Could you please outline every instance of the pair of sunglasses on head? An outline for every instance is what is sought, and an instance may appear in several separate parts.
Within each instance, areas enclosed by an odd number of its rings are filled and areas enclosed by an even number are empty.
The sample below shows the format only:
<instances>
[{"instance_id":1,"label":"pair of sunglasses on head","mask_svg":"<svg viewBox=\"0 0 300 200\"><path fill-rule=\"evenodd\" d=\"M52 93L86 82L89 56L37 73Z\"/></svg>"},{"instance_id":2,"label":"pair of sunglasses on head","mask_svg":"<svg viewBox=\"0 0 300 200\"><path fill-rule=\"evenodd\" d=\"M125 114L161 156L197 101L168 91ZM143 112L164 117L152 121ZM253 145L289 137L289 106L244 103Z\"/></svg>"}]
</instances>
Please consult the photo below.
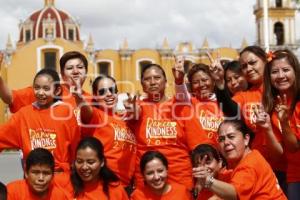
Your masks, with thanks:
<instances>
[{"instance_id":1,"label":"pair of sunglasses on head","mask_svg":"<svg viewBox=\"0 0 300 200\"><path fill-rule=\"evenodd\" d=\"M116 87L114 86L112 87L106 88L102 88L98 90L98 94L101 96L105 95L108 91L112 94L116 94L118 91Z\"/></svg>"}]
</instances>

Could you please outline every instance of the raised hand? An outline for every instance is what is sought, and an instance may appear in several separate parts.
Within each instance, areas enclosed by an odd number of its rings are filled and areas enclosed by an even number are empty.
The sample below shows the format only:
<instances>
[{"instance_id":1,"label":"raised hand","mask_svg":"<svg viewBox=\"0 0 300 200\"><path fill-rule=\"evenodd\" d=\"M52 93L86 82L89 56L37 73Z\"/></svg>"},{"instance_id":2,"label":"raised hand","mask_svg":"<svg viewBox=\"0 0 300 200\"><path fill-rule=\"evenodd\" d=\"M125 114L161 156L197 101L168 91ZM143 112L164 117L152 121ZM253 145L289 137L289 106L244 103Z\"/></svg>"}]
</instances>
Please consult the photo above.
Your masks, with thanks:
<instances>
[{"instance_id":1,"label":"raised hand","mask_svg":"<svg viewBox=\"0 0 300 200\"><path fill-rule=\"evenodd\" d=\"M134 119L138 119L140 111L140 106L138 104L137 100L139 100L140 96L139 91L137 91L137 93L133 96L128 93L127 94L128 97L123 103L127 113L127 116L128 120Z\"/></svg>"},{"instance_id":2,"label":"raised hand","mask_svg":"<svg viewBox=\"0 0 300 200\"><path fill-rule=\"evenodd\" d=\"M208 157L206 154L201 160L200 155L198 159L198 163L197 167L196 167L192 169L193 173L192 173L194 178L197 178L197 183L199 183L203 186L205 185L207 177L211 175L212 172L211 171L209 168L207 168L205 164L206 164Z\"/></svg>"},{"instance_id":3,"label":"raised hand","mask_svg":"<svg viewBox=\"0 0 300 200\"><path fill-rule=\"evenodd\" d=\"M182 56L177 56L179 57L174 57L175 59L175 63L173 67L172 66L172 71L175 81L176 84L179 85L183 84L184 82L184 74L185 76L184 67L184 57Z\"/></svg>"},{"instance_id":4,"label":"raised hand","mask_svg":"<svg viewBox=\"0 0 300 200\"><path fill-rule=\"evenodd\" d=\"M221 63L221 58L220 53L221 52L217 51L217 57L215 60L209 52L206 52L207 55L209 59L211 64L210 64L209 68L211 75L214 80L216 84L219 89L223 89L225 86L224 75L224 71L223 67Z\"/></svg>"},{"instance_id":5,"label":"raised hand","mask_svg":"<svg viewBox=\"0 0 300 200\"><path fill-rule=\"evenodd\" d=\"M82 87L79 79L75 79L71 78L72 82L73 82L73 86L70 86L70 92L78 101L78 99L82 99L83 98L82 93L83 95Z\"/></svg>"},{"instance_id":6,"label":"raised hand","mask_svg":"<svg viewBox=\"0 0 300 200\"><path fill-rule=\"evenodd\" d=\"M262 106L258 106L257 104L256 109L254 109L254 113L255 117L254 121L256 125L264 129L271 129L271 120L269 114L266 112L265 111Z\"/></svg>"},{"instance_id":7,"label":"raised hand","mask_svg":"<svg viewBox=\"0 0 300 200\"><path fill-rule=\"evenodd\" d=\"M287 104L287 98L285 94L282 97L278 95L277 98L277 102L275 106L275 110L277 113L278 118L281 123L284 122L288 122L289 118L289 108Z\"/></svg>"}]
</instances>

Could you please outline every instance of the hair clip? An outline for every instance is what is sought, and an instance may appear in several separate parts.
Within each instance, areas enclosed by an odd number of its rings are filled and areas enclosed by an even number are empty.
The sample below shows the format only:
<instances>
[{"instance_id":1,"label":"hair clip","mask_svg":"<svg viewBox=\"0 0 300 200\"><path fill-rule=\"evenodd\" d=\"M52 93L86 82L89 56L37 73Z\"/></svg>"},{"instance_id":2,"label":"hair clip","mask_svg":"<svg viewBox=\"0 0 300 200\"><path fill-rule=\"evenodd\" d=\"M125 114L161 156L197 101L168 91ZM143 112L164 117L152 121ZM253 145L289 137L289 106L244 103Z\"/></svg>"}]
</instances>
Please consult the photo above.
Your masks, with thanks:
<instances>
[{"instance_id":1,"label":"hair clip","mask_svg":"<svg viewBox=\"0 0 300 200\"><path fill-rule=\"evenodd\" d=\"M272 58L275 58L275 54L271 51L270 50L267 54L267 61L270 62L274 59Z\"/></svg>"}]
</instances>

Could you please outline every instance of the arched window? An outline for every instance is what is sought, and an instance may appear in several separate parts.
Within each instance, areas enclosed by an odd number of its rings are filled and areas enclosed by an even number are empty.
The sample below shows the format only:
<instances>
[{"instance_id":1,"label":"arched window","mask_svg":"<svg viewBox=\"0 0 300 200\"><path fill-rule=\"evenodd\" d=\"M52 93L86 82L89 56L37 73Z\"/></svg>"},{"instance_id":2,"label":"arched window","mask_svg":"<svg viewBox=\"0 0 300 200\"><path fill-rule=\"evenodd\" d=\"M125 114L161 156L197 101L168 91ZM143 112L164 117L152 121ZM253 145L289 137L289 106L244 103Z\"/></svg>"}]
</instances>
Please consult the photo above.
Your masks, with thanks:
<instances>
[{"instance_id":1,"label":"arched window","mask_svg":"<svg viewBox=\"0 0 300 200\"><path fill-rule=\"evenodd\" d=\"M99 74L107 76L110 75L110 67L111 67L109 62L100 62L96 65L98 65L98 72Z\"/></svg>"},{"instance_id":2,"label":"arched window","mask_svg":"<svg viewBox=\"0 0 300 200\"><path fill-rule=\"evenodd\" d=\"M282 7L282 0L276 0L276 7Z\"/></svg>"},{"instance_id":3,"label":"arched window","mask_svg":"<svg viewBox=\"0 0 300 200\"><path fill-rule=\"evenodd\" d=\"M283 45L284 43L284 27L282 23L280 22L278 22L274 24L274 33L276 37L276 45Z\"/></svg>"}]
</instances>

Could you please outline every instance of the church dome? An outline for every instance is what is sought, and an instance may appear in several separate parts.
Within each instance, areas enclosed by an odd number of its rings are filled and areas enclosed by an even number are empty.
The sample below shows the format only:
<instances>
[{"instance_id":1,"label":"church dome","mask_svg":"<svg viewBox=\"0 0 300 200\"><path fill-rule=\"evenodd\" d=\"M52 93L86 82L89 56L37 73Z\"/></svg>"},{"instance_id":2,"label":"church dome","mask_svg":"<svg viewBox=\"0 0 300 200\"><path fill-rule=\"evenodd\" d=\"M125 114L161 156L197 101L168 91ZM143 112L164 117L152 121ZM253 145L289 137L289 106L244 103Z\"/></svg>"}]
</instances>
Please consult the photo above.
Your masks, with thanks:
<instances>
[{"instance_id":1,"label":"church dome","mask_svg":"<svg viewBox=\"0 0 300 200\"><path fill-rule=\"evenodd\" d=\"M45 0L45 5L43 9L36 11L28 17L25 21L20 23L20 35L19 42L28 42L39 38L43 38L47 40L53 40L56 38L62 38L67 40L76 41L80 41L79 28L79 23L75 20L67 13L56 8L54 4L54 0Z\"/></svg>"}]
</instances>

